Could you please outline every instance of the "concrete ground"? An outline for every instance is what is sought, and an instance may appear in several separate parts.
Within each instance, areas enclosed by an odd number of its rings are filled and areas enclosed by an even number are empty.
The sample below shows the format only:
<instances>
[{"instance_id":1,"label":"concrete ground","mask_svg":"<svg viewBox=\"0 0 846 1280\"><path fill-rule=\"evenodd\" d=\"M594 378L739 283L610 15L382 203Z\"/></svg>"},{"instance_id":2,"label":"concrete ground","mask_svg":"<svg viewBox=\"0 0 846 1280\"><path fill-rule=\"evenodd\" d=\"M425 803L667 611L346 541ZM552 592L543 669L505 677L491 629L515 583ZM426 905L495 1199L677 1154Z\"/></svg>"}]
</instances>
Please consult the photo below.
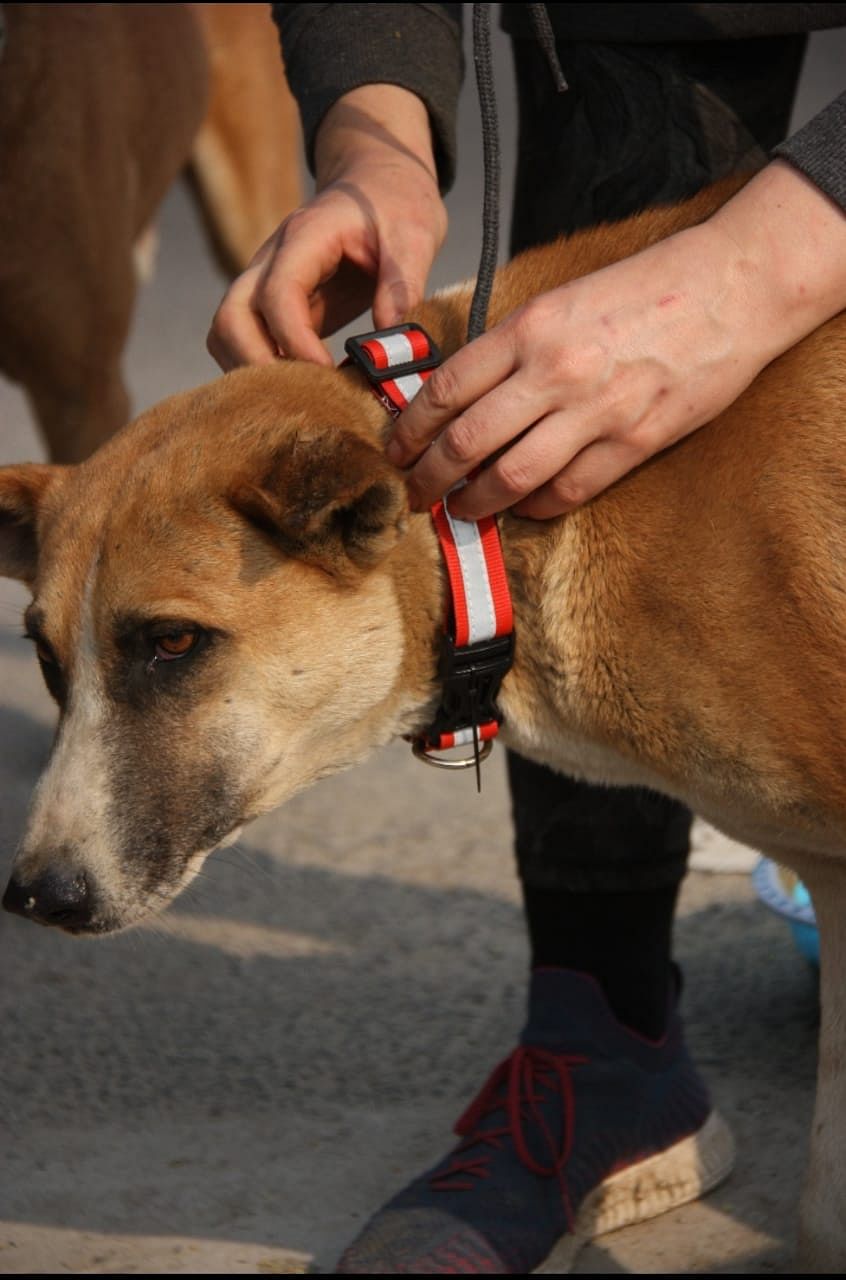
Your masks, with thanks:
<instances>
[{"instance_id":1,"label":"concrete ground","mask_svg":"<svg viewBox=\"0 0 846 1280\"><path fill-rule=\"evenodd\" d=\"M520 1024L527 955L513 870L501 751L487 769L481 802L469 781L422 769L400 744L352 774L334 778L249 828L237 848L215 855L194 887L158 922L111 940L84 944L5 915L0 926L0 1272L283 1272L331 1268L340 1249L385 1197L442 1150L458 1113L511 1043ZM739 1142L735 1176L707 1200L600 1240L579 1259L579 1272L763 1272L789 1269L814 1080L816 997L813 977L793 949L784 925L756 903L746 875L693 871L685 885L675 943L688 979L684 1005L693 1049ZM201 343L220 290L185 192L179 187L165 205L158 277L141 299L128 365L138 407L215 375ZM53 714L29 648L18 636L23 591L0 584L0 836L9 861L23 824L28 797L49 749ZM466 106L462 124L464 181L453 197L453 236L438 280L470 274L475 266L479 201L472 105ZM799 114L832 94L846 48L841 35L826 35L812 47ZM40 455L23 399L7 385L0 387L3 462ZM737 866L745 859L704 831L700 865ZM513 156L513 115L503 86L506 172Z\"/></svg>"}]
</instances>

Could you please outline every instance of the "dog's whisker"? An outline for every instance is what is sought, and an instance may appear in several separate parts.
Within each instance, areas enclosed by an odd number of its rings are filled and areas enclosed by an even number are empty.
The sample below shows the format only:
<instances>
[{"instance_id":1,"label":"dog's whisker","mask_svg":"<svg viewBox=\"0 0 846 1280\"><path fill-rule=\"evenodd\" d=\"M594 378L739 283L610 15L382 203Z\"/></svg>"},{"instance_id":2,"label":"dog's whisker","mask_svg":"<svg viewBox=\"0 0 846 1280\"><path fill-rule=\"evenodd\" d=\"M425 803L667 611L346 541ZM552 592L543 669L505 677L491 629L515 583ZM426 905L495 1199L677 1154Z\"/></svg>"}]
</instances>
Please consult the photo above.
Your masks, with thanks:
<instances>
[{"instance_id":1,"label":"dog's whisker","mask_svg":"<svg viewBox=\"0 0 846 1280\"><path fill-rule=\"evenodd\" d=\"M268 882L276 883L276 877L272 868L267 865L267 860L252 848L239 842L235 842L224 851L219 851L225 853L231 852L240 858L239 865L258 877Z\"/></svg>"},{"instance_id":2,"label":"dog's whisker","mask_svg":"<svg viewBox=\"0 0 846 1280\"><path fill-rule=\"evenodd\" d=\"M208 870L208 878L213 878L215 868L225 868L248 874L253 877L272 881L274 878L267 868L243 855L241 857L229 858L224 854L214 854L214 859ZM237 855L242 852L231 846L231 850Z\"/></svg>"}]
</instances>

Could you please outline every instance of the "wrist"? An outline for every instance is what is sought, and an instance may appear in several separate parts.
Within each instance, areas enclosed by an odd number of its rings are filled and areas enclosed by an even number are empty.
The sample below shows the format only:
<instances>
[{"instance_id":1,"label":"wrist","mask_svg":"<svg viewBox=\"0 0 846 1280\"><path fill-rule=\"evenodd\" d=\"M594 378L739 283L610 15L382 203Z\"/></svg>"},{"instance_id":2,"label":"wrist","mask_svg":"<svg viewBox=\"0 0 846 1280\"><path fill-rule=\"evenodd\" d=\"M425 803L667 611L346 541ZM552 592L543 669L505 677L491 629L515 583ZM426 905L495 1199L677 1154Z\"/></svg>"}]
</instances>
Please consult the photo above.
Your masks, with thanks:
<instances>
[{"instance_id":1,"label":"wrist","mask_svg":"<svg viewBox=\"0 0 846 1280\"><path fill-rule=\"evenodd\" d=\"M324 117L316 136L314 149L316 184L319 191L361 164L396 165L408 164L429 177L437 189L437 175L428 113L423 101L407 89L391 84L368 84L352 90L337 100Z\"/></svg>"},{"instance_id":2,"label":"wrist","mask_svg":"<svg viewBox=\"0 0 846 1280\"><path fill-rule=\"evenodd\" d=\"M759 173L700 228L705 233L718 236L729 251L728 259L734 295L749 321L760 326L760 339L772 348L769 359L780 354L846 307L846 214L811 181L786 161L776 160Z\"/></svg>"}]
</instances>

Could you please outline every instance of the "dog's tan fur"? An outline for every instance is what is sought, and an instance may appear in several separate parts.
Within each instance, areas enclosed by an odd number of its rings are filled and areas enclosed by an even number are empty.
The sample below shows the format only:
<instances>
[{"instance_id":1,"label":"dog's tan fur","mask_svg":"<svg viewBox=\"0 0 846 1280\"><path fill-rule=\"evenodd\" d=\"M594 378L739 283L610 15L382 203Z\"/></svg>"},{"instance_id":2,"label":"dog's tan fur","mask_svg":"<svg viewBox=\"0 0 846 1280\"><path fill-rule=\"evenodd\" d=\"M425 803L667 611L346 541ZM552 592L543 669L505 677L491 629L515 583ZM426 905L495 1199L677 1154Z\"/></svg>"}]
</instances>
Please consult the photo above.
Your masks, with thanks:
<instances>
[{"instance_id":1,"label":"dog's tan fur","mask_svg":"<svg viewBox=\"0 0 846 1280\"><path fill-rule=\"evenodd\" d=\"M387 416L355 372L284 364L239 372L151 409L78 469L12 468L0 473L0 552L6 571L32 584L30 624L51 647L62 674L60 731L15 866L23 884L56 865L84 872L95 896L91 931L119 928L157 908L190 878L205 852L243 821L426 721L436 698L435 659L445 599L440 559L428 516L408 517L403 480L382 458ZM504 516L503 540L516 609L517 655L502 692L506 741L533 759L604 782L644 783L681 797L719 826L793 866L816 894L824 959L820 1089L803 1223L806 1262L817 1269L844 1269L842 1116L846 1111L846 1000L839 957L846 946L846 663L846 453L846 315L841 315L769 366L720 419L652 460L576 513L544 524ZM733 188L723 183L678 209L661 210L524 255L498 275L491 319L515 310L525 299L632 252L709 214ZM419 317L448 354L462 341L470 289L457 289L424 305ZM172 628L198 623L210 637L201 652L167 668L151 663L150 619ZM85 761L95 794L84 794Z\"/></svg>"},{"instance_id":2,"label":"dog's tan fur","mask_svg":"<svg viewBox=\"0 0 846 1280\"><path fill-rule=\"evenodd\" d=\"M282 73L277 36L266 5L102 4L4 4L7 36L0 77L0 372L24 387L53 460L72 463L86 457L129 420L129 402L120 367L140 276L150 275L153 217L169 186L190 160L209 231L230 272L242 270L255 250L300 199L299 129L294 104Z\"/></svg>"}]
</instances>

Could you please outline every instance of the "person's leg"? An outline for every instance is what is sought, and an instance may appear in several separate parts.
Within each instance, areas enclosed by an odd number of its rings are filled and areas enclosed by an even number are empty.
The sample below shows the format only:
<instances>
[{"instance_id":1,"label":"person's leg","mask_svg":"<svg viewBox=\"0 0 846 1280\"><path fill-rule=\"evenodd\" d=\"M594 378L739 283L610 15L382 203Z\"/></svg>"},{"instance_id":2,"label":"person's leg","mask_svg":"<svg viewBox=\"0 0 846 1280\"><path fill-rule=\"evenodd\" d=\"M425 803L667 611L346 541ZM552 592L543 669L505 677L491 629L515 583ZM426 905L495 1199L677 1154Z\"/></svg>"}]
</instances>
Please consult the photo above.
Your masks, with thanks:
<instances>
[{"instance_id":1,"label":"person's leg","mask_svg":"<svg viewBox=\"0 0 846 1280\"><path fill-rule=\"evenodd\" d=\"M670 956L672 923L678 889L686 867L691 816L685 806L641 788L599 788L569 779L509 752L509 770L518 859L530 938L532 968L555 966L593 975L599 982L613 1013L627 1027L655 1040L664 1032L672 995Z\"/></svg>"},{"instance_id":2,"label":"person's leg","mask_svg":"<svg viewBox=\"0 0 846 1280\"><path fill-rule=\"evenodd\" d=\"M684 807L642 790L590 788L512 756L509 761L520 872L524 887L533 958L526 1025L518 1046L500 1065L456 1126L460 1144L378 1211L338 1264L342 1273L525 1273L538 1266L564 1235L572 1258L588 1236L653 1216L702 1193L725 1176L732 1163L731 1138L711 1109L706 1089L684 1045L669 954L673 909L687 854L690 814ZM516 49L521 124L514 246L519 249L599 221L619 219L651 204L680 199L721 175L764 163L765 127L784 131L804 42L790 38L705 47L573 46L558 50L570 90L556 97L544 55L529 42Z\"/></svg>"}]
</instances>

